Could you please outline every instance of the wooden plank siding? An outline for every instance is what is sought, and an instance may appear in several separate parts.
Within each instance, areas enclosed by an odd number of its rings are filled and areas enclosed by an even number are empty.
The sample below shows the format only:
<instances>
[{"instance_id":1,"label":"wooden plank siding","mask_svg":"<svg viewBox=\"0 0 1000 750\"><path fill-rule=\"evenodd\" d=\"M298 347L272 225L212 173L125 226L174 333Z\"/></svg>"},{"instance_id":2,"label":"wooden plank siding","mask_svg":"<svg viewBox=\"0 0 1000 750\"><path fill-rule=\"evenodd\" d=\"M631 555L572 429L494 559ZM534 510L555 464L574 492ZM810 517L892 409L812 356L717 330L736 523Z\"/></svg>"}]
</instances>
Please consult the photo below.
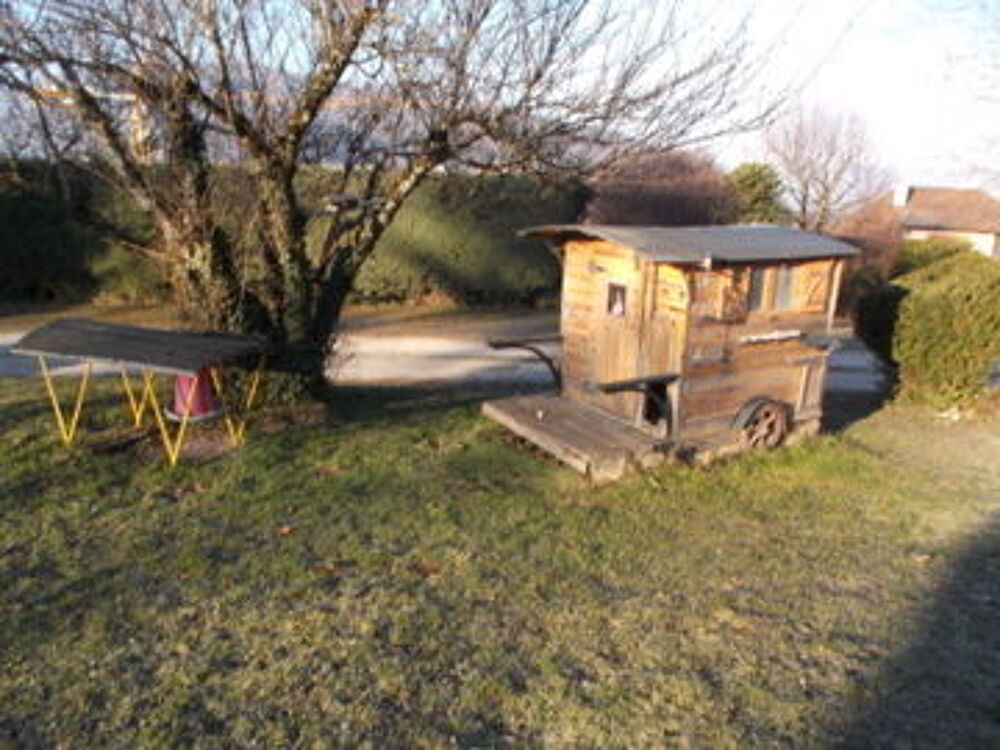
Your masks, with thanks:
<instances>
[{"instance_id":1,"label":"wooden plank siding","mask_svg":"<svg viewBox=\"0 0 1000 750\"><path fill-rule=\"evenodd\" d=\"M585 382L606 382L634 377L637 373L645 292L643 266L634 250L603 241L569 241L565 245L561 330L563 335L563 393L569 397L605 410L621 418L633 420L637 412L640 397L633 393L601 394L583 388ZM620 315L609 313L609 287L612 283L625 289L624 313Z\"/></svg>"},{"instance_id":2,"label":"wooden plank siding","mask_svg":"<svg viewBox=\"0 0 1000 750\"><path fill-rule=\"evenodd\" d=\"M642 325L640 332L640 347L637 376L673 373L682 374L684 366L685 342L688 324L689 281L687 275L677 267L662 263L647 263L645 271L646 297ZM680 383L667 387L667 399L672 408L667 420L658 424L648 424L643 420L641 404L637 416L637 426L658 435L666 435L668 425L678 425L680 417Z\"/></svg>"},{"instance_id":3,"label":"wooden plank siding","mask_svg":"<svg viewBox=\"0 0 1000 750\"><path fill-rule=\"evenodd\" d=\"M591 315L594 295L594 279L589 270L591 259L590 242L567 242L564 248L563 276L560 329L563 336L562 359L563 393L572 398L580 398L579 383L587 379L592 350L590 333L592 325Z\"/></svg>"},{"instance_id":4,"label":"wooden plank siding","mask_svg":"<svg viewBox=\"0 0 1000 750\"><path fill-rule=\"evenodd\" d=\"M833 265L828 259L797 264L796 269L793 293L794 304L797 309L805 312L824 313L827 308L833 272Z\"/></svg>"},{"instance_id":5,"label":"wooden plank siding","mask_svg":"<svg viewBox=\"0 0 1000 750\"><path fill-rule=\"evenodd\" d=\"M748 274L729 268L715 271L693 270L690 286L694 295L684 358L680 425L683 436L708 434L714 429L723 429L744 404L757 397L767 397L789 404L797 421L819 416L822 384L825 373L825 354L802 341L798 334L817 334L828 328L827 312L831 286L835 286L831 260L821 260L787 265L792 269L791 297L787 309L774 309L779 264L766 265L761 296L767 309L751 311L740 309L736 301L747 301Z\"/></svg>"},{"instance_id":6,"label":"wooden plank siding","mask_svg":"<svg viewBox=\"0 0 1000 750\"><path fill-rule=\"evenodd\" d=\"M741 372L685 380L682 389L683 425L690 421L719 416L734 417L743 405L756 397L767 397L795 406L799 392L799 380L789 365L759 368L751 373Z\"/></svg>"}]
</instances>

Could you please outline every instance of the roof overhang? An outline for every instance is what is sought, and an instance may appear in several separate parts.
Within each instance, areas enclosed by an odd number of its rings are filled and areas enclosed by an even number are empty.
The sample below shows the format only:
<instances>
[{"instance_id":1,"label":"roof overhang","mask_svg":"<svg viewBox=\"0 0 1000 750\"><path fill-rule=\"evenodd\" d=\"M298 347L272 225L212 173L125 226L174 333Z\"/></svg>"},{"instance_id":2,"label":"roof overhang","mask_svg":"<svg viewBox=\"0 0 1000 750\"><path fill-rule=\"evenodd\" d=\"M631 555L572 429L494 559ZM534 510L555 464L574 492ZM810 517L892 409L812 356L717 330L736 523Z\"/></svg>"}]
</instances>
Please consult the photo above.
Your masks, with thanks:
<instances>
[{"instance_id":1,"label":"roof overhang","mask_svg":"<svg viewBox=\"0 0 1000 750\"><path fill-rule=\"evenodd\" d=\"M523 236L541 238L559 246L573 239L601 240L633 249L644 258L652 261L709 266L714 263L739 263L804 260L839 257L854 257L859 251L845 242L826 236L794 228L762 224L680 227L611 225L547 225L528 228L519 233Z\"/></svg>"}]
</instances>

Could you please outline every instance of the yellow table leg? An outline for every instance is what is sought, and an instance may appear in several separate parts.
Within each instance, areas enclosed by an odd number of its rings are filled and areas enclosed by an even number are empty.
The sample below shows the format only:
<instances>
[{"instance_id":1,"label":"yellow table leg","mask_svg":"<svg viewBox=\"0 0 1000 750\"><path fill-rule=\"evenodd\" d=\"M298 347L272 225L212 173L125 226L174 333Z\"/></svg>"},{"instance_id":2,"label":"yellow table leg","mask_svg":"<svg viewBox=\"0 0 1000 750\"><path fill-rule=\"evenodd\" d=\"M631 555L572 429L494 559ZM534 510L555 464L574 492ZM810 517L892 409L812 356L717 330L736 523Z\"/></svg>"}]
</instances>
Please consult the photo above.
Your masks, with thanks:
<instances>
[{"instance_id":1,"label":"yellow table leg","mask_svg":"<svg viewBox=\"0 0 1000 750\"><path fill-rule=\"evenodd\" d=\"M238 446L243 442L249 413L252 408L258 390L265 359L262 357L252 375L239 416L230 415L230 411L226 406L222 380L219 368L213 367L210 371L215 390L223 406L224 418L231 441L234 446Z\"/></svg>"},{"instance_id":2,"label":"yellow table leg","mask_svg":"<svg viewBox=\"0 0 1000 750\"><path fill-rule=\"evenodd\" d=\"M146 389L142 388L139 399L136 397L131 380L124 366L119 369L123 385L123 389L126 395L129 409L134 421L134 427L141 427L143 416L148 405L148 398Z\"/></svg>"},{"instance_id":3,"label":"yellow table leg","mask_svg":"<svg viewBox=\"0 0 1000 750\"><path fill-rule=\"evenodd\" d=\"M194 384L189 390L184 404L179 426L175 435L171 435L164 416L162 407L156 395L155 386L155 374L149 371L144 371L144 399L148 398L149 404L157 423L167 459L171 467L175 466L178 460L189 421L189 415L197 388Z\"/></svg>"},{"instance_id":4,"label":"yellow table leg","mask_svg":"<svg viewBox=\"0 0 1000 750\"><path fill-rule=\"evenodd\" d=\"M44 356L38 356L41 373L50 399L59 433L65 445L71 445L75 438L90 376L92 367L92 363L88 361L85 365L82 378L78 389L72 415L67 423L56 392L51 374L48 369Z\"/></svg>"}]
</instances>

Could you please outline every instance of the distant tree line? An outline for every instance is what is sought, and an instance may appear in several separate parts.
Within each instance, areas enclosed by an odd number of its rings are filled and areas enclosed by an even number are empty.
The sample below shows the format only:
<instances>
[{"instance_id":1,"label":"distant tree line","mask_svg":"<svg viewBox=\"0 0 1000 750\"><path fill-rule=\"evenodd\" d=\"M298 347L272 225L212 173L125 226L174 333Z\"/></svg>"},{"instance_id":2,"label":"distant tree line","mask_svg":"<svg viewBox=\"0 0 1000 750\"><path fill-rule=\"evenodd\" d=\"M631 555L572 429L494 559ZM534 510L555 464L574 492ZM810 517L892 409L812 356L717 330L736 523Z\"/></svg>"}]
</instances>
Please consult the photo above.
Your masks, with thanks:
<instances>
[{"instance_id":1,"label":"distant tree line","mask_svg":"<svg viewBox=\"0 0 1000 750\"><path fill-rule=\"evenodd\" d=\"M793 217L783 202L784 185L776 170L767 164L756 162L742 164L728 174L723 171L706 155L689 151L672 151L630 159L617 165L589 183L592 195L583 218L590 224L691 225L764 222L775 223L790 223Z\"/></svg>"}]
</instances>

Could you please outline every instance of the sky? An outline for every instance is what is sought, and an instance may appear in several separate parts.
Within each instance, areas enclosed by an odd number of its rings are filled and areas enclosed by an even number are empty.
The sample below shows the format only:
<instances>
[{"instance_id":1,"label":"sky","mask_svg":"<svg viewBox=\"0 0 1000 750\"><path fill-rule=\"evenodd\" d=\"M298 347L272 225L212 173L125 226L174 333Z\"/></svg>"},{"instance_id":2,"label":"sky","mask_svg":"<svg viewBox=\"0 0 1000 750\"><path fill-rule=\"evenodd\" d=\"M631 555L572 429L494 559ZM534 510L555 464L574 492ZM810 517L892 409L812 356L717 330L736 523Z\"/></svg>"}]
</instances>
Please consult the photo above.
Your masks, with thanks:
<instances>
[{"instance_id":1,"label":"sky","mask_svg":"<svg viewBox=\"0 0 1000 750\"><path fill-rule=\"evenodd\" d=\"M985 187L1000 190L1000 0L756 0L751 35L764 45L780 29L788 28L778 49L771 51L767 74L776 84L797 80L798 100L804 105L857 116L865 123L874 157L889 170L897 184ZM755 133L718 143L714 150L723 166L731 167L743 160L764 159L761 134Z\"/></svg>"}]
</instances>

